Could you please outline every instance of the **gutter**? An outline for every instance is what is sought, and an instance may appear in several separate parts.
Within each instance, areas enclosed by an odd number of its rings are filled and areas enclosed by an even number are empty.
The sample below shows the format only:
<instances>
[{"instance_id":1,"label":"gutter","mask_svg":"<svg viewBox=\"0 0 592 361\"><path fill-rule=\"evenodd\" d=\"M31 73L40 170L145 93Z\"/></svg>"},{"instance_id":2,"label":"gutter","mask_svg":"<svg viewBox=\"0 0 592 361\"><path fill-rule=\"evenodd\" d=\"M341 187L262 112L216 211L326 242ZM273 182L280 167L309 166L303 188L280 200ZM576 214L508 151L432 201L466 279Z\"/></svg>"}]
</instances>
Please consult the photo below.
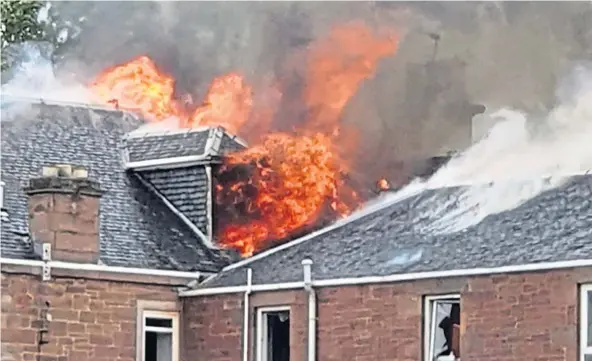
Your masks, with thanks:
<instances>
[{"instance_id":1,"label":"gutter","mask_svg":"<svg viewBox=\"0 0 592 361\"><path fill-rule=\"evenodd\" d=\"M305 291L308 292L308 338L307 336L308 344L308 361L316 361L316 314L317 302L316 293L312 285L312 267L313 261L310 259L305 259L302 261L303 271L303 282Z\"/></svg>"},{"instance_id":2,"label":"gutter","mask_svg":"<svg viewBox=\"0 0 592 361\"><path fill-rule=\"evenodd\" d=\"M508 266L485 268L459 269L453 270L420 272L388 275L386 276L373 276L350 278L339 278L320 280L311 280L311 287L332 287L356 285L388 283L444 278L479 276L510 273L532 272L587 267L592 267L592 259L581 259L577 260L550 262L545 262ZM180 292L180 297L202 296L233 293L239 293L247 291L245 286L232 286L228 287L204 288L191 290ZM304 282L289 282L285 283L267 284L252 285L251 292L258 292L280 290L296 290L304 287Z\"/></svg>"},{"instance_id":3,"label":"gutter","mask_svg":"<svg viewBox=\"0 0 592 361\"><path fill-rule=\"evenodd\" d=\"M249 339L249 314L250 308L249 301L249 297L251 293L252 281L252 269L248 267L247 272L247 288L244 295L244 302L243 306L244 308L243 341L243 361L248 361L248 357L249 353L248 351Z\"/></svg>"},{"instance_id":4,"label":"gutter","mask_svg":"<svg viewBox=\"0 0 592 361\"><path fill-rule=\"evenodd\" d=\"M54 269L74 270L79 271L100 272L118 274L154 276L159 277L185 278L189 280L198 279L205 274L198 272L189 272L165 270L137 268L112 266L80 263L75 263L56 261L49 261L48 264ZM0 258L0 265L7 265L43 268L44 262L39 260L26 260L6 258Z\"/></svg>"},{"instance_id":5,"label":"gutter","mask_svg":"<svg viewBox=\"0 0 592 361\"><path fill-rule=\"evenodd\" d=\"M126 170L142 171L160 169L167 169L185 167L208 164L215 162L211 155L207 154L203 154L201 155L183 156L170 158L154 159L139 161L127 162L123 165Z\"/></svg>"}]
</instances>

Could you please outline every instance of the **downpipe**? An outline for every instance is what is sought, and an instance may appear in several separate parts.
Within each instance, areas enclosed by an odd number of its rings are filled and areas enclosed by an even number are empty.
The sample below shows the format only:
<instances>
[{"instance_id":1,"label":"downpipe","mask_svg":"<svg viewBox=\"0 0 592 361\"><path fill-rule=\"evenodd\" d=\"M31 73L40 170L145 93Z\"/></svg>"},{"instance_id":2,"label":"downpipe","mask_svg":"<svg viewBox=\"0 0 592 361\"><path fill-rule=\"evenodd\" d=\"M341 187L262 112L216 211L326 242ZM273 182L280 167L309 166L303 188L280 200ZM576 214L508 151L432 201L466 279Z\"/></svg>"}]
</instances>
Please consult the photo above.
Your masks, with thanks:
<instances>
[{"instance_id":1,"label":"downpipe","mask_svg":"<svg viewBox=\"0 0 592 361\"><path fill-rule=\"evenodd\" d=\"M316 316L317 304L316 293L312 285L312 267L313 261L310 259L305 259L302 261L304 282L304 288L308 295L308 356L307 361L316 361L316 322L317 314Z\"/></svg>"},{"instance_id":2,"label":"downpipe","mask_svg":"<svg viewBox=\"0 0 592 361\"><path fill-rule=\"evenodd\" d=\"M250 307L249 301L250 299L250 295L252 291L252 269L248 267L247 272L247 285L246 290L244 294L244 300L243 304L244 308L243 333L243 361L248 361L249 351L248 347L249 343L249 321L250 311L249 313Z\"/></svg>"}]
</instances>

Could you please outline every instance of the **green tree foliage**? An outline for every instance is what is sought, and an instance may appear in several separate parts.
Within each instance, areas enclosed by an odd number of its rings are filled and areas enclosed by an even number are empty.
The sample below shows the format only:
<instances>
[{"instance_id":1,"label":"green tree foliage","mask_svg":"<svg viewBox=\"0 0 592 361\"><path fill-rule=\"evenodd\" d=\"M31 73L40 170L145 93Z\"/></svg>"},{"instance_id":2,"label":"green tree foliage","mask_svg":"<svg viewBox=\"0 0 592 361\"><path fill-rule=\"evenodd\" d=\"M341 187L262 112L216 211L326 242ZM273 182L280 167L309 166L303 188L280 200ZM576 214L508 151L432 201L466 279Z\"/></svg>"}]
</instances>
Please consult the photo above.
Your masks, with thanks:
<instances>
[{"instance_id":1,"label":"green tree foliage","mask_svg":"<svg viewBox=\"0 0 592 361\"><path fill-rule=\"evenodd\" d=\"M30 40L40 40L43 36L43 28L36 19L39 11L43 5L42 1L5 0L1 0L0 5L1 35L0 33L2 53L2 69L6 68L6 60L4 55L4 51L9 45Z\"/></svg>"}]
</instances>

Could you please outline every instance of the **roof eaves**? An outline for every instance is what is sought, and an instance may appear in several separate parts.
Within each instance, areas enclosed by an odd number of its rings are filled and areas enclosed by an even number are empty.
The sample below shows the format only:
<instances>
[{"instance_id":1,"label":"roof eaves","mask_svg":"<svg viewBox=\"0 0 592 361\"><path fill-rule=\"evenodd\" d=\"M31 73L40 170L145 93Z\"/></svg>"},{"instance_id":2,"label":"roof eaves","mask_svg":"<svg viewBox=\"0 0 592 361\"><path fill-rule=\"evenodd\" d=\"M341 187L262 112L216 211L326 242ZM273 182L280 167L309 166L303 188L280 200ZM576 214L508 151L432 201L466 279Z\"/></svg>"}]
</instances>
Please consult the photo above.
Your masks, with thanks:
<instances>
[{"instance_id":1,"label":"roof eaves","mask_svg":"<svg viewBox=\"0 0 592 361\"><path fill-rule=\"evenodd\" d=\"M126 170L143 171L161 169L177 168L208 164L219 162L220 161L208 154L203 154L199 155L195 155L168 158L153 159L131 162L125 162L124 167Z\"/></svg>"},{"instance_id":2,"label":"roof eaves","mask_svg":"<svg viewBox=\"0 0 592 361\"><path fill-rule=\"evenodd\" d=\"M138 173L134 173L134 175L141 183L161 200L179 219L186 224L197 237L201 240L204 245L210 249L218 249L218 247L195 225L181 212L163 195L151 184L147 181Z\"/></svg>"},{"instance_id":3,"label":"roof eaves","mask_svg":"<svg viewBox=\"0 0 592 361\"><path fill-rule=\"evenodd\" d=\"M25 97L17 95L13 95L4 93L2 95L2 102L8 101L9 102L24 102L34 104L42 104L64 106L69 106L74 107L91 109L98 110L102 110L114 112L120 112L128 116L130 116L136 119L140 119L137 115L131 112L120 109L115 109L111 106L87 102L63 101L51 99L44 98L30 97Z\"/></svg>"},{"instance_id":4,"label":"roof eaves","mask_svg":"<svg viewBox=\"0 0 592 361\"><path fill-rule=\"evenodd\" d=\"M403 188L395 193L384 193L384 197L376 200L377 202L373 204L369 204L365 207L347 217L340 220L326 227L289 242L280 245L241 261L232 264L222 269L220 275L224 272L239 268L261 259L265 258L281 251L311 240L321 235L328 233L344 226L356 220L384 209L398 202L418 194L425 189L424 183L418 182L414 182Z\"/></svg>"},{"instance_id":5,"label":"roof eaves","mask_svg":"<svg viewBox=\"0 0 592 361\"><path fill-rule=\"evenodd\" d=\"M576 259L572 260L549 262L529 263L505 266L486 268L473 268L407 273L399 273L382 276L367 276L344 278L337 278L317 280L312 281L312 287L335 287L359 285L417 281L421 280L460 277L472 277L498 274L502 274L545 271L552 270L592 267L592 259ZM181 291L179 297L203 296L219 294L240 293L247 291L258 292L295 289L304 287L304 281L265 284L230 286L226 286L207 288L207 282L217 277L213 275L200 284L199 288Z\"/></svg>"},{"instance_id":6,"label":"roof eaves","mask_svg":"<svg viewBox=\"0 0 592 361\"><path fill-rule=\"evenodd\" d=\"M164 137L172 135L185 134L208 131L212 128L208 126L200 126L202 127L188 128L173 128L155 129L151 129L144 131L141 130L142 128L137 129L133 131L127 133L123 135L123 139L130 139L152 137Z\"/></svg>"}]
</instances>

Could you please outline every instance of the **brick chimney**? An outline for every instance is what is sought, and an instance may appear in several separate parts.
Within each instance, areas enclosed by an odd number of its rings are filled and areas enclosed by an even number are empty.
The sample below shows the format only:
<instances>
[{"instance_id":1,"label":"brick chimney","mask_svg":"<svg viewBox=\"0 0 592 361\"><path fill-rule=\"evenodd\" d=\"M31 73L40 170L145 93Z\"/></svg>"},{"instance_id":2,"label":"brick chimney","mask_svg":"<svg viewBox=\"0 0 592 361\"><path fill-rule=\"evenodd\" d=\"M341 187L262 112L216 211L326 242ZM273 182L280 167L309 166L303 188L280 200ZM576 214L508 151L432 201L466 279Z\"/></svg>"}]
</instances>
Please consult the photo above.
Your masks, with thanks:
<instances>
[{"instance_id":1,"label":"brick chimney","mask_svg":"<svg viewBox=\"0 0 592 361\"><path fill-rule=\"evenodd\" d=\"M41 255L44 243L51 243L51 260L70 262L95 263L99 260L100 252L99 225L99 206L102 193L99 183L88 178L88 171L83 167L64 164L43 167L41 177L31 178L24 190L28 197L29 228L36 255Z\"/></svg>"}]
</instances>

